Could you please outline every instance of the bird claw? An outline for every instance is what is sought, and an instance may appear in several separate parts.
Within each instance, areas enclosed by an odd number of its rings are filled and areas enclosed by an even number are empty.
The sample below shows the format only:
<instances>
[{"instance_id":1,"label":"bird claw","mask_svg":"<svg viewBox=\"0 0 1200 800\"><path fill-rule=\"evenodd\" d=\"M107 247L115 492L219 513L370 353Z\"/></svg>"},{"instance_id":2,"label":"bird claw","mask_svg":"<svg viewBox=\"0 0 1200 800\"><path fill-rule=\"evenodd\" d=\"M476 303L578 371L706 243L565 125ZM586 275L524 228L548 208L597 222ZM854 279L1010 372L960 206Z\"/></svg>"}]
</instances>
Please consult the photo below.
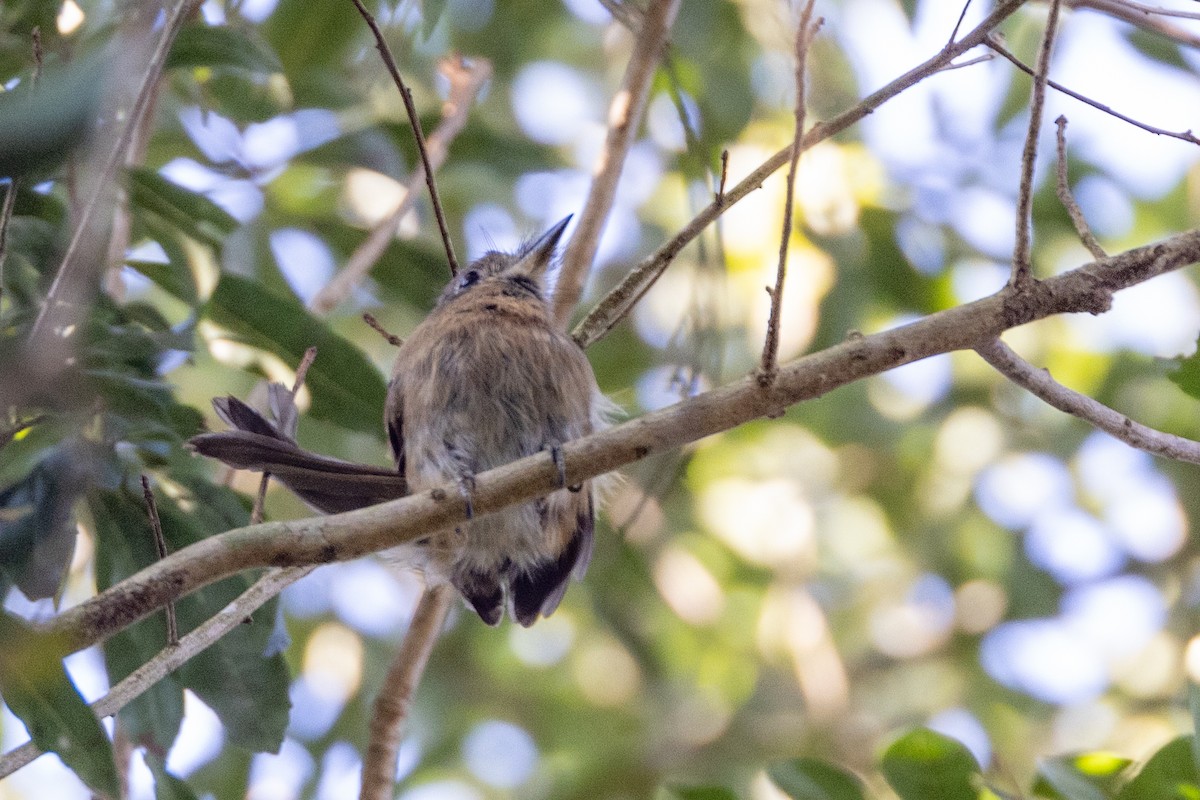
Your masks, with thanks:
<instances>
[{"instance_id":1,"label":"bird claw","mask_svg":"<svg viewBox=\"0 0 1200 800\"><path fill-rule=\"evenodd\" d=\"M474 518L473 496L475 488L475 475L467 474L460 477L458 485L459 491L465 503L466 517L468 520Z\"/></svg>"},{"instance_id":2,"label":"bird claw","mask_svg":"<svg viewBox=\"0 0 1200 800\"><path fill-rule=\"evenodd\" d=\"M567 480L565 458L561 446L553 445L549 449L552 461L557 470L558 484L559 488L564 488L573 493L578 493L582 488L582 484L568 485Z\"/></svg>"}]
</instances>

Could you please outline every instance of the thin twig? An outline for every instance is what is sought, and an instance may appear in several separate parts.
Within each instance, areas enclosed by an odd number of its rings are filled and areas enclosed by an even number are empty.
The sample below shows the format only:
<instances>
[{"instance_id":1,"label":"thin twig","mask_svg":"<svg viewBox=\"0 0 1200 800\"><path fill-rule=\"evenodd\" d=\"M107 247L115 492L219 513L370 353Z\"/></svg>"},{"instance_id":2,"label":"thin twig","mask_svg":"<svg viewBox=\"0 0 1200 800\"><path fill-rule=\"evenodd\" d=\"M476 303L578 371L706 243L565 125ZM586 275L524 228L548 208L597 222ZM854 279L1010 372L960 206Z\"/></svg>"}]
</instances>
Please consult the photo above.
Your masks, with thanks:
<instances>
[{"instance_id":1,"label":"thin twig","mask_svg":"<svg viewBox=\"0 0 1200 800\"><path fill-rule=\"evenodd\" d=\"M40 26L34 26L31 31L32 52L34 61L34 67L33 80L35 85L40 79L43 67L43 50Z\"/></svg>"},{"instance_id":2,"label":"thin twig","mask_svg":"<svg viewBox=\"0 0 1200 800\"><path fill-rule=\"evenodd\" d=\"M1015 288L1024 289L1032 279L1031 268L1032 208L1032 183L1042 119L1047 79L1060 9L1060 0L1050 0L1050 8L1036 64L1030 107L1030 118L1022 155L1016 214L1016 242L1013 253L1011 283Z\"/></svg>"},{"instance_id":3,"label":"thin twig","mask_svg":"<svg viewBox=\"0 0 1200 800\"><path fill-rule=\"evenodd\" d=\"M455 593L449 585L443 584L426 588L422 593L403 641L392 662L376 697L370 723L369 741L363 764L360 800L392 800L395 790L397 754L401 741L404 723L408 717L416 690L432 650L440 634Z\"/></svg>"},{"instance_id":4,"label":"thin twig","mask_svg":"<svg viewBox=\"0 0 1200 800\"><path fill-rule=\"evenodd\" d=\"M787 175L784 211L776 279L774 288L766 287L771 303L765 339L757 378L759 385L765 388L770 386L776 379L782 303L792 226L795 183L802 143L806 113L806 66L809 47L823 21L819 18L810 24L815 0L807 0L802 10L795 38L795 90L794 129L789 168Z\"/></svg>"},{"instance_id":5,"label":"thin twig","mask_svg":"<svg viewBox=\"0 0 1200 800\"><path fill-rule=\"evenodd\" d=\"M964 68L980 63L984 63L994 59L994 54L988 53L984 54L962 62L949 64L942 68L939 72L946 72Z\"/></svg>"},{"instance_id":6,"label":"thin twig","mask_svg":"<svg viewBox=\"0 0 1200 800\"><path fill-rule=\"evenodd\" d=\"M1141 424L1088 396L1074 391L1055 381L1047 370L1037 368L1023 359L1004 343L998 339L976 348L976 352L1000 373L1055 408L1079 418L1133 447L1159 457L1200 465L1200 442L1159 431Z\"/></svg>"},{"instance_id":7,"label":"thin twig","mask_svg":"<svg viewBox=\"0 0 1200 800\"><path fill-rule=\"evenodd\" d=\"M1110 308L1114 293L1200 261L1200 230L1193 230L1046 278L1019 295L1007 288L989 297L937 312L903 326L847 340L782 365L771 391L764 391L751 376L562 445L562 457L569 476L582 481L783 410L793 404L825 395L837 388L937 354L982 346L1012 328L1062 313L1102 313ZM88 600L61 613L41 630L60 639L63 652L73 652L101 641L174 599L236 572L263 566L292 566L348 560L413 541L464 522L468 511L454 482L403 498L340 514L250 526L210 536L155 563ZM550 454L542 452L477 475L471 502L477 517L534 499L559 488L559 470Z\"/></svg>"},{"instance_id":8,"label":"thin twig","mask_svg":"<svg viewBox=\"0 0 1200 800\"><path fill-rule=\"evenodd\" d=\"M952 44L956 38L963 22L964 22L971 0L965 0L964 4L950 36L948 40L948 44Z\"/></svg>"},{"instance_id":9,"label":"thin twig","mask_svg":"<svg viewBox=\"0 0 1200 800\"><path fill-rule=\"evenodd\" d=\"M763 181L790 159L792 148L790 144L774 154L736 185L724 192L720 204L715 201L701 211L674 236L636 266L597 304L573 330L572 336L579 345L586 348L604 336L624 318L667 268L678 253L731 206L762 185ZM1025 0L1001 0L987 17L960 40L881 88L838 116L815 125L805 134L801 147L805 150L859 122L889 100L938 71L955 58L984 42L989 33L1021 7Z\"/></svg>"},{"instance_id":10,"label":"thin twig","mask_svg":"<svg viewBox=\"0 0 1200 800\"><path fill-rule=\"evenodd\" d=\"M162 26L153 50L148 59L133 103L110 151L106 154L90 195L79 211L75 226L58 270L31 329L28 339L30 353L34 354L44 369L55 370L63 360L56 351L62 347L50 347L52 341L66 342L65 337L52 337L47 334L72 319L78 312L76 306L94 294L96 287L87 270L94 269L102 259L82 256L100 244L89 240L99 235L93 229L93 218L102 197L111 189L117 170L142 117L146 112L172 43L191 10L194 0L179 0Z\"/></svg>"},{"instance_id":11,"label":"thin twig","mask_svg":"<svg viewBox=\"0 0 1200 800\"><path fill-rule=\"evenodd\" d=\"M366 8L360 0L351 0L372 32L376 41L376 46L402 98L411 125L425 175L425 179L443 243L451 275L456 275L459 267L455 255L434 179L434 169L431 163L418 114L412 99L411 93L402 78L390 49L374 17Z\"/></svg>"},{"instance_id":12,"label":"thin twig","mask_svg":"<svg viewBox=\"0 0 1200 800\"><path fill-rule=\"evenodd\" d=\"M1107 254L1093 234L1081 210L1071 192L1068 179L1065 139L1066 117L1061 115L1056 119L1057 159L1057 195L1067 212L1083 244L1096 259L1106 258Z\"/></svg>"},{"instance_id":13,"label":"thin twig","mask_svg":"<svg viewBox=\"0 0 1200 800\"><path fill-rule=\"evenodd\" d=\"M240 625L247 616L280 593L283 589L311 572L314 566L271 569L222 610L181 638L176 646L168 646L111 688L106 695L92 703L92 710L101 718L112 716L165 677L221 638L231 630ZM31 741L0 756L0 780L33 761L42 753Z\"/></svg>"},{"instance_id":14,"label":"thin twig","mask_svg":"<svg viewBox=\"0 0 1200 800\"><path fill-rule=\"evenodd\" d=\"M314 297L309 305L310 310L319 315L327 313L344 301L369 272L395 237L397 227L414 202L417 188L427 175L424 164L419 164L409 177L400 201L391 213L372 228L365 239L350 256L341 270ZM444 162L451 142L466 124L468 113L475 97L492 74L490 62L480 59L443 59L438 69L450 84L450 90L442 109L443 119L427 140L427 151L434 170Z\"/></svg>"},{"instance_id":15,"label":"thin twig","mask_svg":"<svg viewBox=\"0 0 1200 800\"><path fill-rule=\"evenodd\" d=\"M1153 134L1179 139L1200 146L1200 140L1191 131L1175 132L1150 125L1118 112L1108 106L1063 86L1052 80L1048 80L1047 85L1062 93L1127 123ZM989 36L983 43L1025 73L1032 76L1034 72L993 37Z\"/></svg>"},{"instance_id":16,"label":"thin twig","mask_svg":"<svg viewBox=\"0 0 1200 800\"><path fill-rule=\"evenodd\" d=\"M680 4L680 0L653 0L643 17L622 82L610 105L605 145L599 156L591 186L575 230L565 252L555 291L553 309L556 322L565 328L582 294L606 220L611 209L627 153L638 131L649 94L650 86Z\"/></svg>"},{"instance_id":17,"label":"thin twig","mask_svg":"<svg viewBox=\"0 0 1200 800\"><path fill-rule=\"evenodd\" d=\"M715 203L719 205L723 203L728 174L729 150L723 148L720 159L721 167L718 188L714 200Z\"/></svg>"},{"instance_id":18,"label":"thin twig","mask_svg":"<svg viewBox=\"0 0 1200 800\"><path fill-rule=\"evenodd\" d=\"M147 477L144 473L141 477L141 483L148 516L151 526L158 559L161 560L167 557L168 552L161 522L154 495ZM168 646L173 647L178 645L179 641L176 613L174 603L168 603L165 608L166 616Z\"/></svg>"},{"instance_id":19,"label":"thin twig","mask_svg":"<svg viewBox=\"0 0 1200 800\"><path fill-rule=\"evenodd\" d=\"M365 311L362 315L364 322L383 337L387 342L393 346L398 347L403 344L403 340L386 330L383 326L373 315Z\"/></svg>"}]
</instances>

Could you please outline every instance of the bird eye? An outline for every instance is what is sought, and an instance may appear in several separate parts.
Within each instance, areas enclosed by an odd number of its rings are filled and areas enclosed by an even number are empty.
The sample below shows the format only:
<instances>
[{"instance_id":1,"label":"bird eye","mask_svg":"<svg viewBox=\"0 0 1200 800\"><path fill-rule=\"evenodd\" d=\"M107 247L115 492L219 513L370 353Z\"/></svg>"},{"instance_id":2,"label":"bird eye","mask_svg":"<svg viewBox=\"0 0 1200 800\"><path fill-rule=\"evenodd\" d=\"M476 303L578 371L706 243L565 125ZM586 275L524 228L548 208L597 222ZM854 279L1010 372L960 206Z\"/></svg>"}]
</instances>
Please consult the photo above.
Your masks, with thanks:
<instances>
[{"instance_id":1,"label":"bird eye","mask_svg":"<svg viewBox=\"0 0 1200 800\"><path fill-rule=\"evenodd\" d=\"M465 289L477 283L481 277L479 271L472 269L463 273L459 279L459 289Z\"/></svg>"}]
</instances>

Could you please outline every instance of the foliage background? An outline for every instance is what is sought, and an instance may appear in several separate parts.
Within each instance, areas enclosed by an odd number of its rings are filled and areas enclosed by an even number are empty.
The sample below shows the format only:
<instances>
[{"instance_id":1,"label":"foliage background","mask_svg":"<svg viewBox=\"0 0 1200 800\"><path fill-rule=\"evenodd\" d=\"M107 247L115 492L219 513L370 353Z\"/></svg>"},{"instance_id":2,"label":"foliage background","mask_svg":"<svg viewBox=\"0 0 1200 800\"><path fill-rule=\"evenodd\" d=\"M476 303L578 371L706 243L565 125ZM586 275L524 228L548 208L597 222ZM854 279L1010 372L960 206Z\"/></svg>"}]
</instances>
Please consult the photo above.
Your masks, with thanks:
<instances>
[{"instance_id":1,"label":"foliage background","mask_svg":"<svg viewBox=\"0 0 1200 800\"><path fill-rule=\"evenodd\" d=\"M405 798L650 797L660 785L722 785L750 798L777 797L763 766L779 759L816 755L862 773L879 797L889 791L873 770L882 748L902 730L927 724L966 743L999 787L1029 787L1039 756L1102 748L1140 759L1191 726L1182 698L1197 606L1194 467L1152 461L1021 394L969 353L924 361L629 469L611 496L590 573L553 617L531 629L487 629L459 609L431 659L401 758ZM349 2L208 0L184 29L170 57L142 157L125 178L130 233L116 292L89 316L82 374L11 414L12 439L0 453L1 545L33 537L67 573L60 601L71 605L153 558L135 479L146 471L155 479L172 548L244 522L247 504L220 486L226 476L180 450L217 395L251 396L262 378L286 381L306 345L321 349L301 401L300 442L322 453L385 464L380 407L391 347L358 319L365 308L402 336L424 315L447 275L424 196L363 287L322 321L302 309L394 200L416 157L399 99ZM802 159L784 330L784 358L975 298L1004 284L1029 80L999 59L935 76ZM352 795L372 697L421 585L369 561L320 568L246 628L122 720L126 737L201 795L328 798ZM491 60L495 73L437 178L460 255L513 245L579 207L631 38L598 4L451 2L381 8L381 16L429 132L440 114L436 60L451 51ZM591 281L591 300L710 200L722 149L734 179L791 139L791 7L775 2L686 0ZM629 321L589 352L601 385L631 416L751 370L760 347L781 219L780 175L725 215L717 231L683 253ZM1009 341L1064 382L1164 431L1197 436L1193 401L1170 381L1171 359L1192 349L1200 304L1192 275L1171 274L1121 296L1102 319L1054 319L1014 332ZM1070 116L1071 180L1101 241L1114 252L1192 226L1196 147L1149 135L1052 94L1046 117ZM1052 77L1150 123L1180 130L1196 125L1195 50L1086 9L1067 13ZM942 1L848 0L817 4L828 22L811 55L810 119L834 115L944 44L961 8ZM27 323L61 251L73 210L72 157L61 145L27 170L17 190L0 301L9 340ZM47 69L100 54L135 13L123 4L12 2L0 9L0 75L10 90L31 79L30 31L40 25ZM1087 259L1053 193L1050 146L1043 146L1035 208L1035 272L1045 276ZM67 659L74 682L87 698L156 651L162 634L156 617L106 647ZM53 604L20 593L55 595L54 569L9 561L3 583L9 612L44 620ZM89 794L49 755L0 784L0 798ZM1008 46L1031 64L1045 9L1032 4L1003 26ZM84 106L113 76L97 71L66 86L65 108ZM242 583L224 582L182 614L186 627L220 607ZM268 518L307 514L290 495L271 490ZM5 750L25 739L22 724L6 711L0 725ZM133 796L150 796L150 772L133 757ZM280 755L265 755L282 733L285 694L293 704ZM240 475L232 486L249 494L258 480Z\"/></svg>"}]
</instances>

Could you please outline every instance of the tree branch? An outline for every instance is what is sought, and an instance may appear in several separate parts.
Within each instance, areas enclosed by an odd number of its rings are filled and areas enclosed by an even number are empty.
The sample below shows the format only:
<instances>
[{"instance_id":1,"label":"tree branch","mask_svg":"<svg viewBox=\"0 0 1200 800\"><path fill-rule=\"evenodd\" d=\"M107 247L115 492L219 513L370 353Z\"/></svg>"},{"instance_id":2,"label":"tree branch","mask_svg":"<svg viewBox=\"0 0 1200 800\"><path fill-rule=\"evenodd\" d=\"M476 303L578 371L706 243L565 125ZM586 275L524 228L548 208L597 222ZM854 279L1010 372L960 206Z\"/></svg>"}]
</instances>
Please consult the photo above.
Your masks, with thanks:
<instances>
[{"instance_id":1,"label":"tree branch","mask_svg":"<svg viewBox=\"0 0 1200 800\"><path fill-rule=\"evenodd\" d=\"M1018 289L1025 288L1032 279L1031 269L1032 209L1032 183L1042 119L1047 78L1060 9L1060 0L1050 0L1050 9L1037 60L1033 83L1029 122L1021 160L1021 169L1016 212L1016 240L1012 262L1011 284Z\"/></svg>"},{"instance_id":2,"label":"tree branch","mask_svg":"<svg viewBox=\"0 0 1200 800\"><path fill-rule=\"evenodd\" d=\"M680 0L654 0L642 18L636 41L620 88L615 95L609 110L609 125L605 145L595 169L595 175L574 233L566 249L554 296L553 309L556 320L564 329L580 298L596 252L600 236L611 208L626 156L640 126L652 79L666 44L668 33L678 11Z\"/></svg>"},{"instance_id":3,"label":"tree branch","mask_svg":"<svg viewBox=\"0 0 1200 800\"><path fill-rule=\"evenodd\" d=\"M760 366L757 376L760 385L766 387L774 381L776 375L783 292L787 268L787 257L791 238L795 182L801 149L806 112L805 95L806 68L808 48L824 20L819 19L810 25L814 0L807 0L803 8L795 37L795 87L794 131L786 183L785 203L776 279L774 289L766 288L771 302Z\"/></svg>"},{"instance_id":4,"label":"tree branch","mask_svg":"<svg viewBox=\"0 0 1200 800\"><path fill-rule=\"evenodd\" d=\"M976 348L976 352L1001 374L1055 408L1079 418L1133 447L1161 457L1200 465L1200 442L1165 433L1141 424L1088 396L1074 391L1055 381L1046 369L1039 369L1023 359L1004 343L998 339Z\"/></svg>"},{"instance_id":5,"label":"tree branch","mask_svg":"<svg viewBox=\"0 0 1200 800\"><path fill-rule=\"evenodd\" d=\"M780 413L790 405L825 394L835 388L932 355L984 345L1008 329L1056 314L1075 312L1102 313L1110 308L1113 293L1200 260L1200 230L1194 230L1056 275L1017 293L1008 288L984 299L930 315L909 325L853 339L785 364L770 389L761 389L753 376L570 443L562 448L566 469L575 480L585 480L755 419ZM48 625L71 652L99 642L172 600L237 571L262 566L295 566L348 560L411 541L465 521L467 508L455 484L356 511L316 518L260 524L223 533L182 549L61 615ZM558 489L559 472L550 453L541 453L480 474L472 497L474 513L481 516Z\"/></svg>"},{"instance_id":6,"label":"tree branch","mask_svg":"<svg viewBox=\"0 0 1200 800\"><path fill-rule=\"evenodd\" d=\"M371 717L369 741L363 764L360 800L392 800L395 790L397 753L401 742L401 734L427 661L440 634L456 592L448 585L442 584L424 589L404 638L378 692Z\"/></svg>"},{"instance_id":7,"label":"tree branch","mask_svg":"<svg viewBox=\"0 0 1200 800\"><path fill-rule=\"evenodd\" d=\"M29 334L27 350L35 369L52 373L64 363L68 338L54 335L55 329L64 327L77 317L80 306L87 303L97 290L99 276L104 264L100 253L107 238L93 219L102 198L110 191L118 169L142 118L149 106L172 43L194 5L194 0L178 0L160 31L146 62L136 94L110 149L104 156L91 193L81 209L61 263ZM126 55L130 56L140 49L135 47Z\"/></svg>"},{"instance_id":8,"label":"tree branch","mask_svg":"<svg viewBox=\"0 0 1200 800\"><path fill-rule=\"evenodd\" d=\"M308 566L285 569L275 569L268 572L217 614L180 639L177 644L168 646L117 684L103 697L92 703L93 711L101 718L112 716L169 674L214 643L234 628L244 623L246 617L274 597L287 586L308 574L315 567ZM42 753L31 741L0 757L0 780L35 760Z\"/></svg>"},{"instance_id":9,"label":"tree branch","mask_svg":"<svg viewBox=\"0 0 1200 800\"><path fill-rule=\"evenodd\" d=\"M724 192L698 214L673 237L629 272L622 281L603 298L574 329L571 336L583 347L588 347L617 325L665 270L679 252L731 206L759 187L764 180L789 160L793 149L790 144L773 155L735 186ZM960 55L985 42L990 32L1023 5L1024 0L1001 0L987 18L959 41L946 46L936 55L886 85L833 119L814 125L801 140L803 151L855 124L892 98L942 69Z\"/></svg>"},{"instance_id":10,"label":"tree branch","mask_svg":"<svg viewBox=\"0 0 1200 800\"><path fill-rule=\"evenodd\" d=\"M1071 192L1068 179L1065 134L1067 119L1061 114L1056 120L1057 163L1056 167L1057 183L1057 195L1067 212L1082 242L1095 259L1107 258L1107 253L1097 241Z\"/></svg>"}]
</instances>

